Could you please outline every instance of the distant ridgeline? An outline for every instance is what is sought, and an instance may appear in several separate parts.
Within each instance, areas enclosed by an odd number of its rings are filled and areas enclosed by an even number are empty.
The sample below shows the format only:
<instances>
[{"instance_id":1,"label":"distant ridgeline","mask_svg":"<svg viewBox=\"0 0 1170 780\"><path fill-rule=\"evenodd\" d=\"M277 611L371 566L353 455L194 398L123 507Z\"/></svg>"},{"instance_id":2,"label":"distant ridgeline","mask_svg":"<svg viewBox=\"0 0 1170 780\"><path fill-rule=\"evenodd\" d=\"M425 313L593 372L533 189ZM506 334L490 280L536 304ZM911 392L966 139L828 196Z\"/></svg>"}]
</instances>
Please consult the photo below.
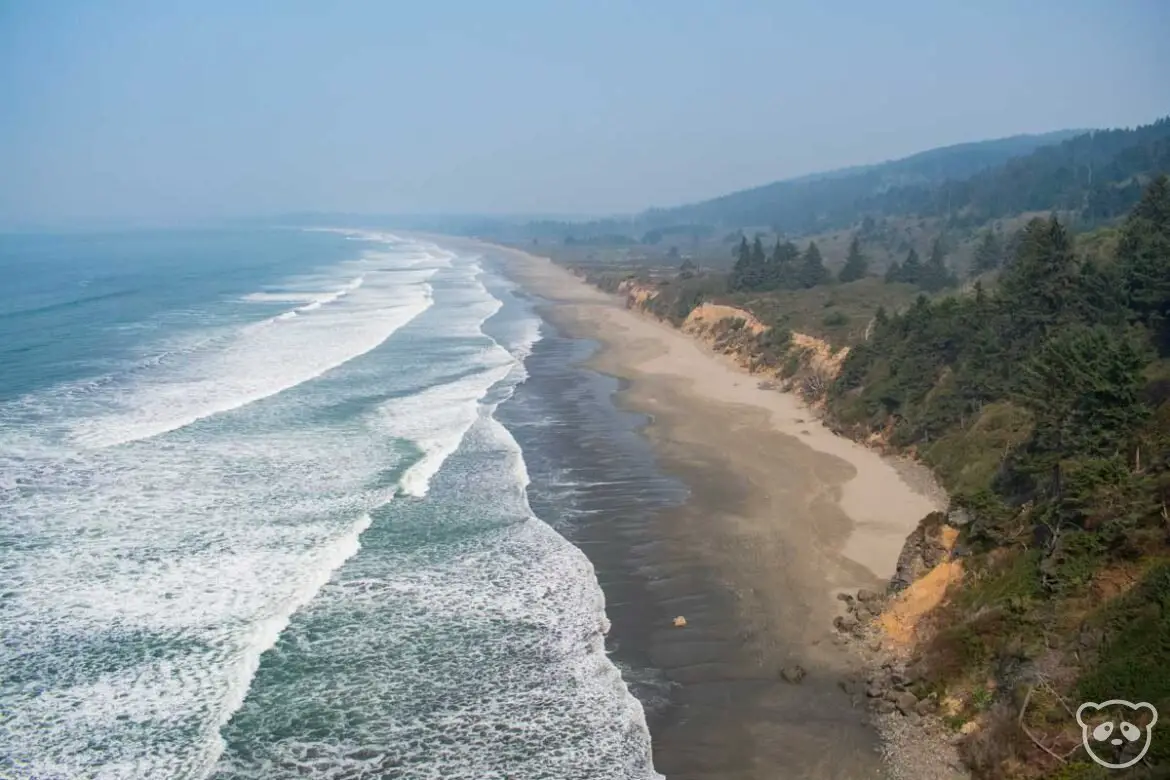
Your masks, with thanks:
<instances>
[{"instance_id":1,"label":"distant ridgeline","mask_svg":"<svg viewBox=\"0 0 1170 780\"><path fill-rule=\"evenodd\" d=\"M564 241L615 246L641 243L649 246L674 237L703 237L740 228L765 228L777 234L796 236L863 225L866 219L897 216L941 218L951 227L977 227L994 219L1023 213L1056 211L1075 216L1079 228L1121 218L1137 201L1154 172L1170 169L1170 117L1136 129L1067 131L964 144L926 151L901 160L782 181L685 206L650 210L632 218L584 222L540 221L524 225L525 236L543 241Z\"/></svg>"}]
</instances>

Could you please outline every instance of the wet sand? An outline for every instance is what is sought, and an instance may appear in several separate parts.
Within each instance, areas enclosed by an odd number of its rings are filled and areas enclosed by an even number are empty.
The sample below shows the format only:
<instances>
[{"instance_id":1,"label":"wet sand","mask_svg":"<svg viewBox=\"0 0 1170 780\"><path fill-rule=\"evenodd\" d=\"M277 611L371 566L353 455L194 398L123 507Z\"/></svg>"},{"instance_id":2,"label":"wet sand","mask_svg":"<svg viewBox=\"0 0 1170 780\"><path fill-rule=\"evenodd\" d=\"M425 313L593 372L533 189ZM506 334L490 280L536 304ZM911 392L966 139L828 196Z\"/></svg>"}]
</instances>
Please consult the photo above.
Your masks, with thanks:
<instances>
[{"instance_id":1,"label":"wet sand","mask_svg":"<svg viewBox=\"0 0 1170 780\"><path fill-rule=\"evenodd\" d=\"M827 431L792 396L758 388L758 382L683 333L625 308L620 299L601 293L549 261L509 250L509 275L549 303L541 312L569 335L601 342L589 366L627 381L617 397L619 406L650 415L645 430L660 465L686 483L691 495L680 505L595 530L582 548L594 559L605 592L614 641L671 680L668 706L647 709L657 769L671 779L884 778L876 733L865 722L865 712L838 689L837 682L856 660L833 640L831 622L840 609L834 593L861 587L880 588L892 572L903 540L933 503L906 484L892 465L873 452ZM804 667L809 675L797 686L780 680L778 670L793 663ZM683 629L671 624L677 614L687 618Z\"/></svg>"}]
</instances>

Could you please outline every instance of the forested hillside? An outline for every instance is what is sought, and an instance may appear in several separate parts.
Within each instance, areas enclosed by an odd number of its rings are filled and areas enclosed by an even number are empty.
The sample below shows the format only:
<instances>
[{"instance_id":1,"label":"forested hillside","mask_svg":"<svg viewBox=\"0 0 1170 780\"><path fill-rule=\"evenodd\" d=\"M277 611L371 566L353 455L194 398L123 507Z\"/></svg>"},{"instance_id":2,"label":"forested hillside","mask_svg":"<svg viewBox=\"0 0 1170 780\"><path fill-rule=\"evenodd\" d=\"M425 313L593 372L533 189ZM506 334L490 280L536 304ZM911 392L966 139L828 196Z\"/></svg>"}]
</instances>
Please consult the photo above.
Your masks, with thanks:
<instances>
[{"instance_id":1,"label":"forested hillside","mask_svg":"<svg viewBox=\"0 0 1170 780\"><path fill-rule=\"evenodd\" d=\"M965 581L934 616L934 637L918 651L916 691L961 702L950 716L957 727L975 719L981 726L962 742L965 757L980 777L1093 777L1093 765L1072 759L1081 734L1061 703L1118 699L1152 702L1163 713L1170 712L1170 354L1170 185L1164 176L1152 183L1123 226L1116 253L1109 263L1079 262L1066 228L1054 219L1033 220L997 289L929 302L924 296L902 314L879 316L869 340L851 350L829 395L829 412L837 425L859 437L880 430L898 447L915 450L944 480L965 518L960 538L966 566ZM1170 731L1159 729L1145 766L1130 777L1162 777L1170 768ZM1025 690L1034 694L1022 710Z\"/></svg>"},{"instance_id":2,"label":"forested hillside","mask_svg":"<svg viewBox=\"0 0 1170 780\"><path fill-rule=\"evenodd\" d=\"M640 218L649 224L699 223L767 227L782 233L805 234L852 225L871 215L952 216L974 225L1000 216L1038 210L1074 210L1088 219L1101 220L1123 215L1138 199L1145 177L1170 165L1170 118L1150 125L1128 130L1089 131L1070 137L1065 133L941 149L841 176L786 181L731 194L690 206L648 212Z\"/></svg>"},{"instance_id":3,"label":"forested hillside","mask_svg":"<svg viewBox=\"0 0 1170 780\"><path fill-rule=\"evenodd\" d=\"M1034 218L1009 245L988 245L999 272L994 285L924 294L924 279L944 266L912 257L898 267L902 278L885 282L866 275L857 245L839 275L854 278L831 285L816 244L739 242L735 269L728 275L687 271L641 285L655 291L644 307L679 325L704 300L742 307L769 329L755 336L729 322L715 345L738 350L751 366L789 379L798 372L803 347L794 343L789 327L850 348L834 381L810 375L798 387L809 400L823 400L827 424L857 440L884 442L896 451L915 454L935 471L952 496L951 512L924 518L924 526L948 521L958 526L962 580L951 585L943 604L927 615L908 676L916 697L937 703L978 778L1104 778L1080 749L1080 730L1071 713L1077 702L1119 699L1148 702L1170 714L1170 323L1170 182L1164 174L1147 184L1138 202L1117 228L1074 237L1057 217ZM1170 730L1158 728L1149 754L1127 777L1170 777Z\"/></svg>"},{"instance_id":4,"label":"forested hillside","mask_svg":"<svg viewBox=\"0 0 1170 780\"><path fill-rule=\"evenodd\" d=\"M930 191L932 187L949 180L963 180L988 168L1075 135L1080 131L1062 131L1039 135L1025 135L933 149L895 161L782 181L722 196L696 204L669 209L653 209L639 216L639 222L656 227L678 224L711 224L728 227L746 226L767 227L777 232L799 234L852 224L863 216L861 206L895 188Z\"/></svg>"}]
</instances>

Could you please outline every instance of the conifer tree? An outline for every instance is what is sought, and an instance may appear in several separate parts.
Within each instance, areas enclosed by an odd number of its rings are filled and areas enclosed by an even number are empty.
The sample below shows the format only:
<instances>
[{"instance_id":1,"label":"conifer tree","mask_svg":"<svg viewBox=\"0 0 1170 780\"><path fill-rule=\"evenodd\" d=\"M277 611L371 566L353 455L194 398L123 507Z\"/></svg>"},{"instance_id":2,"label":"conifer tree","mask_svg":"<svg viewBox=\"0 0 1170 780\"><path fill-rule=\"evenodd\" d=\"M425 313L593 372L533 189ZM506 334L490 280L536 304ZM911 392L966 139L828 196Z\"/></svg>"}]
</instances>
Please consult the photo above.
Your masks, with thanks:
<instances>
[{"instance_id":1,"label":"conifer tree","mask_svg":"<svg viewBox=\"0 0 1170 780\"><path fill-rule=\"evenodd\" d=\"M1170 179L1164 174L1152 182L1145 191L1142 198L1125 223L1117 253L1123 288L1130 307L1139 321L1148 324L1163 335L1163 347L1169 347L1167 336L1167 324L1170 319Z\"/></svg>"},{"instance_id":2,"label":"conifer tree","mask_svg":"<svg viewBox=\"0 0 1170 780\"><path fill-rule=\"evenodd\" d=\"M822 256L815 242L810 242L808 249L804 253L799 271L799 282L802 287L809 288L826 283L831 280L831 275L824 265Z\"/></svg>"},{"instance_id":3,"label":"conifer tree","mask_svg":"<svg viewBox=\"0 0 1170 780\"><path fill-rule=\"evenodd\" d=\"M1055 217L1033 219L1023 231L1015 262L1005 271L1000 283L1000 304L1010 313L1014 338L1032 341L1045 338L1060 325L1075 318L1078 299L1078 268L1072 245L1067 233Z\"/></svg>"},{"instance_id":4,"label":"conifer tree","mask_svg":"<svg viewBox=\"0 0 1170 780\"><path fill-rule=\"evenodd\" d=\"M922 282L923 270L922 264L919 256L915 249L911 248L906 259L902 265L900 271L897 281L918 285Z\"/></svg>"},{"instance_id":5,"label":"conifer tree","mask_svg":"<svg viewBox=\"0 0 1170 780\"><path fill-rule=\"evenodd\" d=\"M839 274L839 281L845 284L865 277L868 272L868 260L860 251L859 237L855 235L851 241L846 261Z\"/></svg>"},{"instance_id":6,"label":"conifer tree","mask_svg":"<svg viewBox=\"0 0 1170 780\"><path fill-rule=\"evenodd\" d=\"M928 291L936 292L954 284L956 280L945 265L945 254L941 236L935 239L930 256L922 269L919 283L922 288Z\"/></svg>"},{"instance_id":7,"label":"conifer tree","mask_svg":"<svg viewBox=\"0 0 1170 780\"><path fill-rule=\"evenodd\" d=\"M751 275L751 251L745 236L741 236L740 241L734 253L736 260L728 281L729 290L740 291L746 289L746 284Z\"/></svg>"},{"instance_id":8,"label":"conifer tree","mask_svg":"<svg viewBox=\"0 0 1170 780\"><path fill-rule=\"evenodd\" d=\"M989 230L984 232L975 252L973 270L975 274L980 274L995 270L1001 266L1003 255L1003 248L1001 240L995 232Z\"/></svg>"}]
</instances>

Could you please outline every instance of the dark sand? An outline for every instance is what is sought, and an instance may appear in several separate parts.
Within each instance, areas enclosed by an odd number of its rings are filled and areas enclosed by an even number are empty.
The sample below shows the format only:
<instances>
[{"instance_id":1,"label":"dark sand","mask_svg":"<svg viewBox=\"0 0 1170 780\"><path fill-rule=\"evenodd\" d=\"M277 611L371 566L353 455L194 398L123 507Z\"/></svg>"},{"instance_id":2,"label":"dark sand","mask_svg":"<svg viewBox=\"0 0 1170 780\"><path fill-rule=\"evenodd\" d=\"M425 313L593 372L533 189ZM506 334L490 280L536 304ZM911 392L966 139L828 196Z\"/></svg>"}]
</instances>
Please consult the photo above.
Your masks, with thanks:
<instances>
[{"instance_id":1,"label":"dark sand","mask_svg":"<svg viewBox=\"0 0 1170 780\"><path fill-rule=\"evenodd\" d=\"M856 659L833 641L831 622L840 609L834 593L858 587L879 588L892 571L904 537L933 505L875 453L830 434L789 396L757 388L757 379L737 371L682 333L626 310L618 299L599 292L545 260L513 252L509 273L528 289L551 302L541 312L566 333L603 344L589 363L594 369L628 381L616 398L619 405L651 416L645 430L661 466L684 481L691 494L681 505L611 520L607 528L586 527L577 541L595 564L606 598L617 657L632 665L660 669L671 682L666 706L647 706L656 768L670 779L885 778L876 732L865 723L865 712L836 686ZM778 670L793 663L802 665L809 674L798 686L780 680ZM673 627L673 617L686 616L686 628Z\"/></svg>"}]
</instances>

